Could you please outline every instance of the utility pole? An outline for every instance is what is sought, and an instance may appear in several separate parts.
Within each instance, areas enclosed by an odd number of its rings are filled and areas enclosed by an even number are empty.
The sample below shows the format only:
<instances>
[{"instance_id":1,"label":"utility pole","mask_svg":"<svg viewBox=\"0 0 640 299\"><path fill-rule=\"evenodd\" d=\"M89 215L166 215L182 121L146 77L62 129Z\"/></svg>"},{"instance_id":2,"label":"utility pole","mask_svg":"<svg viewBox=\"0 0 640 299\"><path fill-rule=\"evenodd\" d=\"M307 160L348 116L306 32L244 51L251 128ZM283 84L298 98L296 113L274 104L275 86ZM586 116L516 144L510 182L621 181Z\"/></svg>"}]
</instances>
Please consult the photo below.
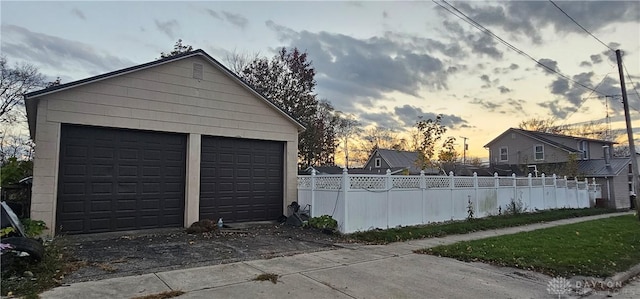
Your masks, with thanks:
<instances>
[{"instance_id":1,"label":"utility pole","mask_svg":"<svg viewBox=\"0 0 640 299\"><path fill-rule=\"evenodd\" d=\"M463 137L461 136L459 137L463 139L463 165L466 165L466 158L467 144L466 142L468 138L467 137Z\"/></svg>"},{"instance_id":2,"label":"utility pole","mask_svg":"<svg viewBox=\"0 0 640 299\"><path fill-rule=\"evenodd\" d=\"M625 115L625 119L629 144L632 167L633 181L634 191L638 192L640 185L638 170L638 164L637 160L632 127L630 117L628 101L625 84L623 68L622 63L621 52L619 49L615 51L616 55L619 73L621 89L622 93L623 104ZM640 202L636 193L635 206L639 220L640 220Z\"/></svg>"}]
</instances>

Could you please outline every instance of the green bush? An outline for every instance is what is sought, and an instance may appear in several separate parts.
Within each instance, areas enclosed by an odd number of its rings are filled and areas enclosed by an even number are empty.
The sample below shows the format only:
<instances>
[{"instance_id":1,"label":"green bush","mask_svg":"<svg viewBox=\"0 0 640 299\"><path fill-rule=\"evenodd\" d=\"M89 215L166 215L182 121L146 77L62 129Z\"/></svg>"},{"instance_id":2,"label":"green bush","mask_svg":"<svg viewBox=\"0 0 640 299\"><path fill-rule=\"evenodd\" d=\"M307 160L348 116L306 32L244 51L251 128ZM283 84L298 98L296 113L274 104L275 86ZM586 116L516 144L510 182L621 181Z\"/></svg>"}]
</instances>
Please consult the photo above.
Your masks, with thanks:
<instances>
[{"instance_id":1,"label":"green bush","mask_svg":"<svg viewBox=\"0 0 640 299\"><path fill-rule=\"evenodd\" d=\"M29 237L36 237L40 235L44 230L48 228L45 222L40 220L34 220L27 218L21 220L25 230L25 234Z\"/></svg>"},{"instance_id":2,"label":"green bush","mask_svg":"<svg viewBox=\"0 0 640 299\"><path fill-rule=\"evenodd\" d=\"M336 229L338 225L337 221L330 216L328 215L322 215L322 216L310 218L307 224L311 227L322 229Z\"/></svg>"}]
</instances>

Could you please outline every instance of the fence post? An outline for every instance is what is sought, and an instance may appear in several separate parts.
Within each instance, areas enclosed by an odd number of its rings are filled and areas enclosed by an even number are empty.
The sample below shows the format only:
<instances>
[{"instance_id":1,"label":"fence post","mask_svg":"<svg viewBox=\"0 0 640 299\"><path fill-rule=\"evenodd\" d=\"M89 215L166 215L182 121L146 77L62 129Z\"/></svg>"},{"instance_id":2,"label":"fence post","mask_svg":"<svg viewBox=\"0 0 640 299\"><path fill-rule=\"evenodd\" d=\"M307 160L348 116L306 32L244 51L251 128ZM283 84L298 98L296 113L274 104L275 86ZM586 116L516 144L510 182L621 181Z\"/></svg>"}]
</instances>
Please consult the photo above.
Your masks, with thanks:
<instances>
[{"instance_id":1,"label":"fence post","mask_svg":"<svg viewBox=\"0 0 640 299\"><path fill-rule=\"evenodd\" d=\"M515 203L518 198L517 197L517 181L516 174L514 173L512 173L512 177L513 195L513 199Z\"/></svg>"},{"instance_id":2,"label":"fence post","mask_svg":"<svg viewBox=\"0 0 640 299\"><path fill-rule=\"evenodd\" d=\"M310 216L312 217L316 217L316 215L314 215L315 201L316 178L316 170L314 169L312 169L311 174L311 199Z\"/></svg>"},{"instance_id":3,"label":"fence post","mask_svg":"<svg viewBox=\"0 0 640 299\"><path fill-rule=\"evenodd\" d=\"M478 208L479 203L478 196L478 188L479 188L477 172L473 172L474 193L475 201L474 207L475 209L474 213L476 218L480 218L479 211L479 206Z\"/></svg>"},{"instance_id":4,"label":"fence post","mask_svg":"<svg viewBox=\"0 0 640 299\"><path fill-rule=\"evenodd\" d=\"M579 195L578 178L576 177L574 177L575 185L575 193L576 203L576 207L574 208L578 208L579 206Z\"/></svg>"},{"instance_id":5,"label":"fence post","mask_svg":"<svg viewBox=\"0 0 640 299\"><path fill-rule=\"evenodd\" d=\"M391 171L392 170L388 169L386 170L385 179L386 198L387 204L387 228L390 228L390 221L391 207L390 196L391 190L393 187L392 179L391 175Z\"/></svg>"},{"instance_id":6,"label":"fence post","mask_svg":"<svg viewBox=\"0 0 640 299\"><path fill-rule=\"evenodd\" d=\"M343 226L344 232L349 232L348 225L348 220L350 216L348 212L348 195L350 187L350 178L348 173L348 169L345 167L343 170L342 178L343 200L344 205L343 208L344 215L343 222Z\"/></svg>"},{"instance_id":7,"label":"fence post","mask_svg":"<svg viewBox=\"0 0 640 299\"><path fill-rule=\"evenodd\" d=\"M453 221L455 214L454 196L455 180L453 171L450 171L449 174L450 182L449 186L450 191L451 211L451 218Z\"/></svg>"},{"instance_id":8,"label":"fence post","mask_svg":"<svg viewBox=\"0 0 640 299\"><path fill-rule=\"evenodd\" d=\"M499 177L497 172L494 172L494 186L496 194L496 204L497 202L496 212L500 211L501 209L499 197Z\"/></svg>"},{"instance_id":9,"label":"fence post","mask_svg":"<svg viewBox=\"0 0 640 299\"><path fill-rule=\"evenodd\" d=\"M532 197L533 193L532 191L533 187L532 180L532 175L530 172L528 175L529 197L529 208L532 209L533 209L532 202ZM544 179L544 172L543 174L542 173ZM543 201L544 203L544 200Z\"/></svg>"},{"instance_id":10,"label":"fence post","mask_svg":"<svg viewBox=\"0 0 640 299\"><path fill-rule=\"evenodd\" d=\"M421 213L422 217L422 224L425 224L425 203L426 181L425 174L424 170L420 170L420 175L419 186L421 190L421 197L422 209Z\"/></svg>"}]
</instances>

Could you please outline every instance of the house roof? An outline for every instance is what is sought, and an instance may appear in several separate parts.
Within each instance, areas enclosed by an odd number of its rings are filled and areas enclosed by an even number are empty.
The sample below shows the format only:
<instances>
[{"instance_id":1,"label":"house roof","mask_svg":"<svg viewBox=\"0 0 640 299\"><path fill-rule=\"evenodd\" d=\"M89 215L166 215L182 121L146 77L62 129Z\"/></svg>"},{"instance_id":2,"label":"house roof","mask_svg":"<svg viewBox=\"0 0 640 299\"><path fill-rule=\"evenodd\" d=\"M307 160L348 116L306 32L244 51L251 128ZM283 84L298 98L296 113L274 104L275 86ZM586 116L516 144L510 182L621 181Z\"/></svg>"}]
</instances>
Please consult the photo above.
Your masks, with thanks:
<instances>
[{"instance_id":1,"label":"house roof","mask_svg":"<svg viewBox=\"0 0 640 299\"><path fill-rule=\"evenodd\" d=\"M389 149L384 149L378 148L371 154L365 165L369 164L370 160L378 154L389 166L389 168L406 168L412 173L419 173L421 169L417 166L416 162L418 159L418 152L405 151Z\"/></svg>"},{"instance_id":2,"label":"house roof","mask_svg":"<svg viewBox=\"0 0 640 299\"><path fill-rule=\"evenodd\" d=\"M566 151L575 153L580 152L580 150L558 143L548 138L551 137L558 137L571 139L578 140L582 140L591 141L610 144L616 144L616 142L587 138L566 135L547 133L526 130L514 128L510 128L504 132L497 137L492 140L484 146L485 148L489 147L494 143L499 140L507 134L513 132L519 133L528 137L558 148Z\"/></svg>"},{"instance_id":3,"label":"house roof","mask_svg":"<svg viewBox=\"0 0 640 299\"><path fill-rule=\"evenodd\" d=\"M301 172L305 174L311 174L312 170L316 169L316 174L342 174L344 169L338 166L310 166Z\"/></svg>"},{"instance_id":4,"label":"house roof","mask_svg":"<svg viewBox=\"0 0 640 299\"><path fill-rule=\"evenodd\" d=\"M35 122L37 114L37 99L40 97L72 88L100 81L138 71L168 63L192 57L200 56L209 62L226 75L273 108L294 124L298 128L298 132L302 132L306 129L303 124L257 91L234 73L201 49L186 52L134 66L99 75L67 83L24 94L31 138L35 139Z\"/></svg>"},{"instance_id":5,"label":"house roof","mask_svg":"<svg viewBox=\"0 0 640 299\"><path fill-rule=\"evenodd\" d=\"M631 162L630 158L611 158L610 161L609 166L607 166L604 159L582 160L578 161L578 173L581 175L591 177L610 177L619 175L623 171L627 169L630 162Z\"/></svg>"}]
</instances>

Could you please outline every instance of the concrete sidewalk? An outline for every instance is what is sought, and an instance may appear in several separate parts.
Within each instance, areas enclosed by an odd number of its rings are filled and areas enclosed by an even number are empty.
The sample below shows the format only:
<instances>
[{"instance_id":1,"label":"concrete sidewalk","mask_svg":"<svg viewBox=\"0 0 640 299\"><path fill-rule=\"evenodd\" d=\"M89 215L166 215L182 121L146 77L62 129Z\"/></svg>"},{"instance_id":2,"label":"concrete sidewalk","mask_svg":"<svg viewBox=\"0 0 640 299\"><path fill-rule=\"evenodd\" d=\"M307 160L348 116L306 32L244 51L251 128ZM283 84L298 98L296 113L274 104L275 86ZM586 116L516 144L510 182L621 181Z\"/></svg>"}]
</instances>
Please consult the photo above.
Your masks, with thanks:
<instances>
[{"instance_id":1,"label":"concrete sidewalk","mask_svg":"<svg viewBox=\"0 0 640 299\"><path fill-rule=\"evenodd\" d=\"M560 220L552 222L436 238L394 243L387 245L364 245L344 244L344 248L340 249L262 260L257 260L118 278L99 281L85 282L58 287L41 294L41 298L129 298L173 290L186 291L180 298L298 298L558 298L546 292L547 284L551 277L539 273L511 268L497 267L481 263L470 263L427 255L414 254L412 250L463 241L534 230L573 223L628 214L627 212ZM266 281L254 281L255 276L264 273L274 273L280 275L277 284Z\"/></svg>"}]
</instances>

